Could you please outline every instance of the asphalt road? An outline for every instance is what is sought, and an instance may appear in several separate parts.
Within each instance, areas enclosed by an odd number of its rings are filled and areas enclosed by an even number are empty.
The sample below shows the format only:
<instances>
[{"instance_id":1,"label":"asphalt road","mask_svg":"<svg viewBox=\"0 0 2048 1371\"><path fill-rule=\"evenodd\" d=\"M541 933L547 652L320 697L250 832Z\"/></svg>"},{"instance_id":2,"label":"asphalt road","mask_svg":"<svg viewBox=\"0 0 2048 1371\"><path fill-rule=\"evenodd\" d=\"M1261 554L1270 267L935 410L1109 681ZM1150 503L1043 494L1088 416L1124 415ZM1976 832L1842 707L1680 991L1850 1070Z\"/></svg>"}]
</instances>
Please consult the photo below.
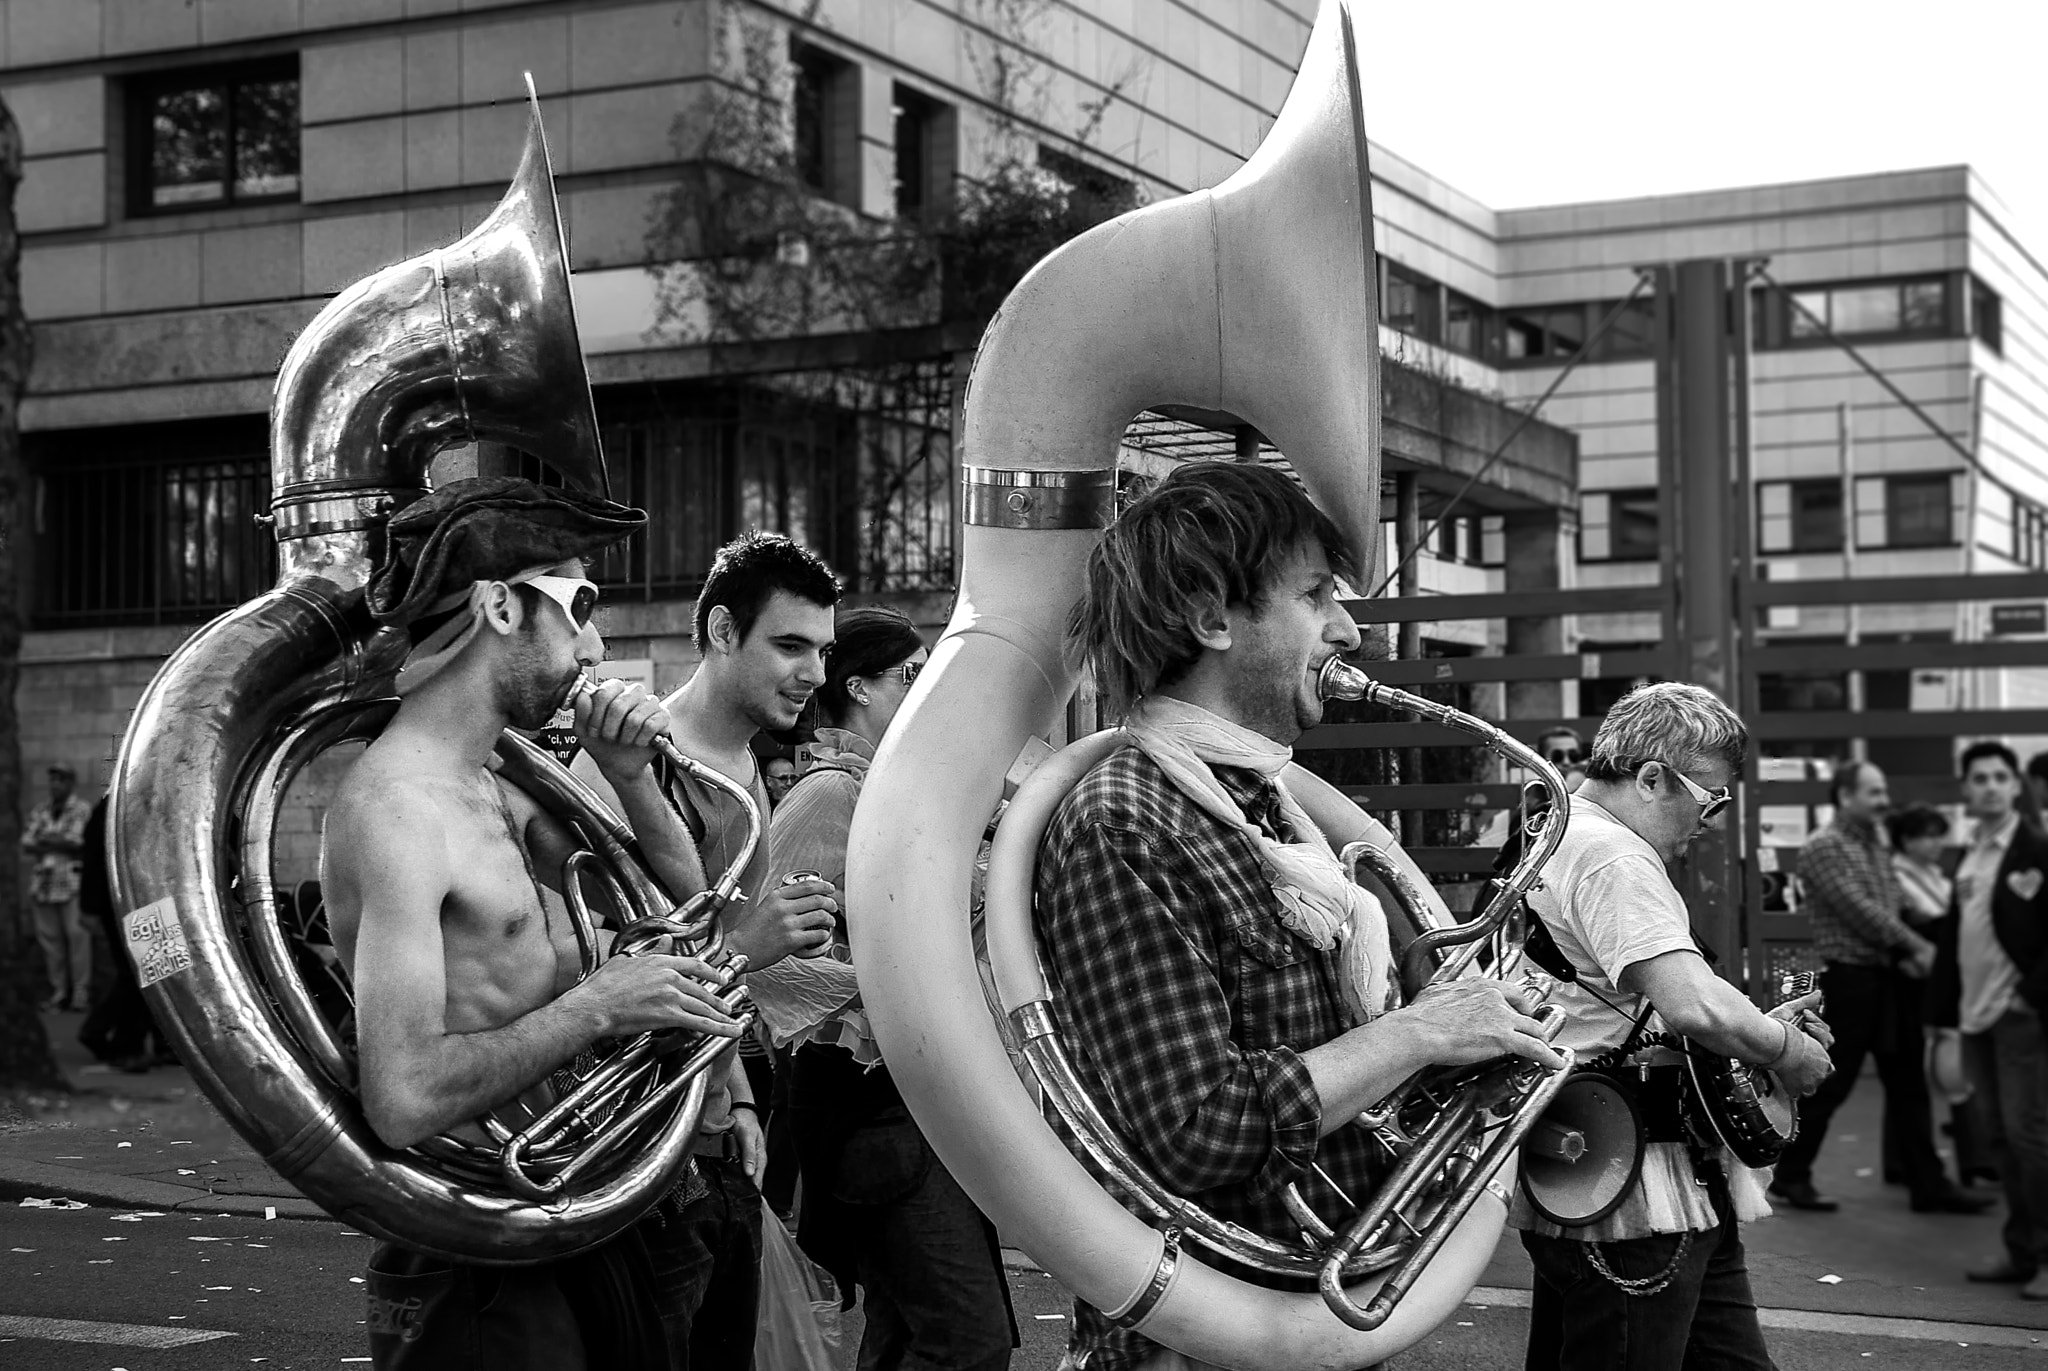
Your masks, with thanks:
<instances>
[{"instance_id":1,"label":"asphalt road","mask_svg":"<svg viewBox=\"0 0 2048 1371\"><path fill-rule=\"evenodd\" d=\"M11 1371L182 1371L236 1367L319 1368L366 1365L360 1275L371 1241L335 1223L122 1212L99 1208L62 1211L10 1208L0 1211L0 1365ZM2023 1367L2048 1370L2048 1333L1967 1325L1943 1327L1908 1319L1766 1310L1767 1338L1783 1371L1886 1367L1933 1371L1995 1371ZM1398 1371L1461 1371L1520 1367L1526 1320L1523 1292L1480 1290L1469 1306L1398 1362ZM1012 1362L1015 1371L1055 1371L1068 1328L1066 1294L1052 1279L1034 1270L1012 1269L1010 1279L1024 1345ZM861 1327L857 1310L846 1317L840 1363L850 1368Z\"/></svg>"}]
</instances>

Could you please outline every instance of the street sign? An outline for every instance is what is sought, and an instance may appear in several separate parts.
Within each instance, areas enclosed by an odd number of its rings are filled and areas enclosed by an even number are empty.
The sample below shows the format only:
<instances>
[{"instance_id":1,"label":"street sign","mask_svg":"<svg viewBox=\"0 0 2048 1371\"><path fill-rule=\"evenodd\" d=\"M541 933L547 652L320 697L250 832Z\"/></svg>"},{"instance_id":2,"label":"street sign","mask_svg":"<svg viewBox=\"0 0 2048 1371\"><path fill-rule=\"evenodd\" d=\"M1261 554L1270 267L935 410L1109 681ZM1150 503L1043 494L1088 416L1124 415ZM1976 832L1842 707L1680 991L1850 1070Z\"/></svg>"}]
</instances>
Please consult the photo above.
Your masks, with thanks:
<instances>
[{"instance_id":1,"label":"street sign","mask_svg":"<svg viewBox=\"0 0 2048 1371\"><path fill-rule=\"evenodd\" d=\"M2048 633L2048 603L1995 604L1991 606L1990 633L1995 636Z\"/></svg>"}]
</instances>

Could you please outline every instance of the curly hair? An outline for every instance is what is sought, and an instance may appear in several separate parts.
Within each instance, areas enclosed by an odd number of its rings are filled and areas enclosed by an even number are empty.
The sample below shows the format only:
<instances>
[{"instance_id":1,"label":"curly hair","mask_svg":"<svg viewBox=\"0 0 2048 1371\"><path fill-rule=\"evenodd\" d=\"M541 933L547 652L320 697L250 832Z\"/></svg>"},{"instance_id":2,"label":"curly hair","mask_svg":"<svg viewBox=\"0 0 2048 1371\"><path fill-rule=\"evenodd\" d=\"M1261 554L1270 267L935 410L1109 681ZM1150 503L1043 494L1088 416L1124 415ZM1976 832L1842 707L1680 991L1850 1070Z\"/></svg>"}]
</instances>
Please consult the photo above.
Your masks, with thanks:
<instances>
[{"instance_id":1,"label":"curly hair","mask_svg":"<svg viewBox=\"0 0 2048 1371\"><path fill-rule=\"evenodd\" d=\"M1259 612L1288 559L1303 545L1320 545L1337 575L1356 581L1355 557L1344 534L1285 473L1254 464L1195 462L1182 466L1130 504L1089 555L1086 591L1069 618L1068 639L1091 667L1107 716L1120 720L1146 695L1181 678L1201 656L1193 627L1205 610L1242 605Z\"/></svg>"}]
</instances>

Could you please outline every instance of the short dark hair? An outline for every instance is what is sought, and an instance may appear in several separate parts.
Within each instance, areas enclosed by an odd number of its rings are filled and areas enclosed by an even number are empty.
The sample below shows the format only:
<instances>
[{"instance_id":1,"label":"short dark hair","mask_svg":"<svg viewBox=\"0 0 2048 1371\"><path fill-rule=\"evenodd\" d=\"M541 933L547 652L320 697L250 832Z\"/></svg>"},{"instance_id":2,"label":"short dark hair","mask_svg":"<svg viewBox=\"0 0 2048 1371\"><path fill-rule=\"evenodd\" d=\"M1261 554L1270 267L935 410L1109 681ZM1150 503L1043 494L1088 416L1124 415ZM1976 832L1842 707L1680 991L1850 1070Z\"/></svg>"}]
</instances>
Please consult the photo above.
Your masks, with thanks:
<instances>
[{"instance_id":1,"label":"short dark hair","mask_svg":"<svg viewBox=\"0 0 2048 1371\"><path fill-rule=\"evenodd\" d=\"M784 535L755 529L741 535L718 549L696 604L693 642L700 655L706 650L710 612L722 604L732 616L739 639L743 640L776 592L783 591L826 609L837 605L841 589L827 564L816 554Z\"/></svg>"},{"instance_id":2,"label":"short dark hair","mask_svg":"<svg viewBox=\"0 0 2048 1371\"><path fill-rule=\"evenodd\" d=\"M1970 745L1962 752L1958 765L1958 777L1966 777L1972 765L1977 761L1986 758L1995 758L2004 762L2017 780L2023 774L2016 753L2004 743L1991 740L1984 740Z\"/></svg>"},{"instance_id":3,"label":"short dark hair","mask_svg":"<svg viewBox=\"0 0 2048 1371\"><path fill-rule=\"evenodd\" d=\"M2025 775L2032 778L2037 778L2048 782L2048 751L2041 751L2034 754L2026 763Z\"/></svg>"},{"instance_id":4,"label":"short dark hair","mask_svg":"<svg viewBox=\"0 0 2048 1371\"><path fill-rule=\"evenodd\" d=\"M826 656L826 679L813 695L824 717L835 724L847 717L852 705L848 682L857 677L872 677L907 660L925 645L908 615L889 607L866 606L841 609L836 618L834 641Z\"/></svg>"},{"instance_id":5,"label":"short dark hair","mask_svg":"<svg viewBox=\"0 0 2048 1371\"><path fill-rule=\"evenodd\" d=\"M1068 637L1090 664L1108 716L1121 720L1141 698L1183 676L1202 655L1192 627L1208 609L1244 605L1258 612L1285 562L1304 544L1319 545L1338 576L1355 583L1355 554L1341 529L1285 473L1259 464L1193 461L1177 469L1130 504L1088 556L1086 591L1070 617Z\"/></svg>"},{"instance_id":6,"label":"short dark hair","mask_svg":"<svg viewBox=\"0 0 2048 1371\"><path fill-rule=\"evenodd\" d=\"M1951 828L1946 818L1934 807L1924 804L1915 804L1890 816L1888 826L1894 845L1901 845L1910 840L1928 836L1945 837Z\"/></svg>"},{"instance_id":7,"label":"short dark hair","mask_svg":"<svg viewBox=\"0 0 2048 1371\"><path fill-rule=\"evenodd\" d=\"M1857 784L1862 771L1873 764L1850 757L1836 764L1830 784L1830 797L1832 802L1839 804L1845 794Z\"/></svg>"}]
</instances>

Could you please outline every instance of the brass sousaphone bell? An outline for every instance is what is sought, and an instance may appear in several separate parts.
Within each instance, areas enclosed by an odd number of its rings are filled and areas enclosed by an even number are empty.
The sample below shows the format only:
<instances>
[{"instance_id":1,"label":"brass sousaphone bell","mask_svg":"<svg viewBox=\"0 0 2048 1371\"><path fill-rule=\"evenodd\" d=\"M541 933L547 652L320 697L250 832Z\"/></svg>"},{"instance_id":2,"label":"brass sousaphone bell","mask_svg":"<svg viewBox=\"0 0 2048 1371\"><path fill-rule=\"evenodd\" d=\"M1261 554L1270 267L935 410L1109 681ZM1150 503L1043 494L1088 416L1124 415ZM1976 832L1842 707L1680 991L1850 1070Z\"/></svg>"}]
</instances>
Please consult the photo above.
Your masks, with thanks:
<instances>
[{"instance_id":1,"label":"brass sousaphone bell","mask_svg":"<svg viewBox=\"0 0 2048 1371\"><path fill-rule=\"evenodd\" d=\"M490 215L456 243L376 272L330 301L293 345L278 376L272 411L273 515L282 573L275 589L204 627L173 654L143 695L116 761L109 810L109 854L115 895L154 1015L208 1097L275 1170L335 1216L375 1235L427 1253L479 1264L546 1261L602 1242L641 1216L686 1166L705 1096L704 1064L722 1044L634 1039L586 1071L572 1107L520 1129L489 1119L490 1146L447 1135L405 1152L386 1147L365 1123L356 1098L355 1061L342 1026L310 988L284 922L274 842L288 790L328 748L373 737L394 710L390 681L405 652L404 635L372 624L362 594L390 514L425 493L434 457L457 443L501 442L537 458L575 487L609 491L575 321L548 151L529 77L530 132L512 187ZM498 747L499 772L560 818L590 855L571 859L568 895L582 923L586 880L604 890L627 927L685 935L690 952L715 949L715 913L738 879L734 871L682 911L637 856L630 833L597 797L530 741L508 731ZM745 800L745 791L699 768L696 774Z\"/></svg>"}]
</instances>

